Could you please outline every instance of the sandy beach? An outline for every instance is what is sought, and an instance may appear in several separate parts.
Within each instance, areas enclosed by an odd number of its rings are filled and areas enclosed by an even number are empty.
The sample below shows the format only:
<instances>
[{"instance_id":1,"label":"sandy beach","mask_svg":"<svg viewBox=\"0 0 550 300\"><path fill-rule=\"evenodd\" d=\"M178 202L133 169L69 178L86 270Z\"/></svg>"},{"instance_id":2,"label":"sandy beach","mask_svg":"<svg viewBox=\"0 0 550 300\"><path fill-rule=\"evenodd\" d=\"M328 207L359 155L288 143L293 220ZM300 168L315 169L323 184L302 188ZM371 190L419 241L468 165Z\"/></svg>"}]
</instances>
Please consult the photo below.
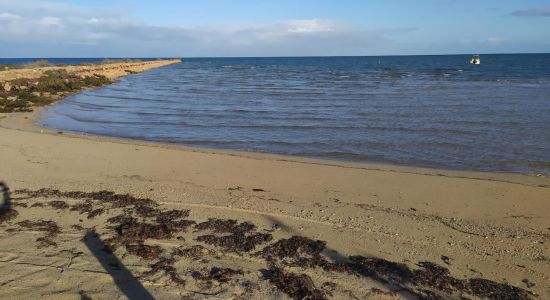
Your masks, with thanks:
<instances>
[{"instance_id":1,"label":"sandy beach","mask_svg":"<svg viewBox=\"0 0 550 300\"><path fill-rule=\"evenodd\" d=\"M58 132L35 126L38 110L33 113L0 114L0 180L2 184L4 205L0 212L0 298L85 299L182 299L258 299L262 298L335 299L479 298L519 299L550 298L550 178L514 174L464 172L330 161L254 153L190 148Z\"/></svg>"},{"instance_id":2,"label":"sandy beach","mask_svg":"<svg viewBox=\"0 0 550 300\"><path fill-rule=\"evenodd\" d=\"M550 297L549 277L550 207L549 179L518 175L460 172L332 162L268 155L181 148L121 140L58 133L31 125L36 113L21 113L2 116L0 132L1 178L7 188L4 197L18 214L0 224L0 277L2 298L20 298L71 299L86 295L94 299L129 297L140 289L128 288L137 284L157 298L280 298L289 296L265 277L270 261L255 254L272 242L297 236L327 242L321 254L330 262L350 256L362 256L403 264L413 270L419 270L419 262L432 262L448 269L452 277L458 279L482 278L515 286L544 298ZM145 254L118 247L113 251L120 262L101 263L107 254L93 252L83 237L92 229L97 232L99 241L109 240L116 231L108 220L124 212L131 215L130 208L93 200L93 210L80 210L78 204L95 199L93 195L61 194L74 191L88 193L107 191L150 199L164 210L189 210L187 220L199 223L215 218L254 224L256 234L269 234L273 238L250 249L240 249L199 238L207 233L194 225L167 238L148 238L144 244L159 247ZM324 270L320 266L308 267L289 261L285 269L294 274L305 274L311 278L312 290L331 298L405 298L425 288L445 297L470 294L462 290L447 294L426 283L417 286L389 270L392 279ZM174 270L185 285L177 284L167 270L149 275L150 267L162 257L168 258L175 253L188 253L175 256ZM45 243L39 238L50 231L39 226L38 221L53 221L57 226ZM219 279L211 268L229 268L236 272Z\"/></svg>"}]
</instances>

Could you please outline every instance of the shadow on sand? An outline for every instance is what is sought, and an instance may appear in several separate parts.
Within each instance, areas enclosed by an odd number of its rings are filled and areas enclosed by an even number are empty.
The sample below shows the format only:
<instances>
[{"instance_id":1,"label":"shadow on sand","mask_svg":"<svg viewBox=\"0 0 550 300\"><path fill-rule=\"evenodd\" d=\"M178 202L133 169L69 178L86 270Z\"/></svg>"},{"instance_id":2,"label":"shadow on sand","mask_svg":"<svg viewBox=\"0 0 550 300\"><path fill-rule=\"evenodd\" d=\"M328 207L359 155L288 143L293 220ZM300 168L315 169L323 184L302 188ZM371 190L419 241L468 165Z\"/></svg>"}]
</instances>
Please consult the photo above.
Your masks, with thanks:
<instances>
[{"instance_id":1,"label":"shadow on sand","mask_svg":"<svg viewBox=\"0 0 550 300\"><path fill-rule=\"evenodd\" d=\"M111 275L119 290L125 294L128 299L153 300L154 298L144 287L139 281L124 265L115 255L111 253L95 231L89 231L84 237L83 241L90 251L97 259L99 261L106 272Z\"/></svg>"},{"instance_id":2,"label":"shadow on sand","mask_svg":"<svg viewBox=\"0 0 550 300\"><path fill-rule=\"evenodd\" d=\"M3 198L2 196L3 200L2 204L0 207L0 215L4 212L5 212L11 209L11 205L10 190L9 188L4 182L0 181L0 192L2 192Z\"/></svg>"},{"instance_id":3,"label":"shadow on sand","mask_svg":"<svg viewBox=\"0 0 550 300\"><path fill-rule=\"evenodd\" d=\"M10 189L6 183L0 181L0 191L2 194L2 202L0 206L0 224L4 223L17 217L18 216L18 212L12 208L10 192Z\"/></svg>"}]
</instances>

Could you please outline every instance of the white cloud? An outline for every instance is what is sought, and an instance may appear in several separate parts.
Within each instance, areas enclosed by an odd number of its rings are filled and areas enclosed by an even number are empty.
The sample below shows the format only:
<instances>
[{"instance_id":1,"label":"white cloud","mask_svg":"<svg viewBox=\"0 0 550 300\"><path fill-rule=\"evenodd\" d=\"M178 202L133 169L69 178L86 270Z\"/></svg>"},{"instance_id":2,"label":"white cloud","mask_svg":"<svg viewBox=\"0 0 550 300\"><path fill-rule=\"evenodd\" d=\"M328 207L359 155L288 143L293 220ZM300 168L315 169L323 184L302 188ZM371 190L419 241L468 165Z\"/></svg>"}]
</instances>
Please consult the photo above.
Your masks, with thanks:
<instances>
[{"instance_id":1,"label":"white cloud","mask_svg":"<svg viewBox=\"0 0 550 300\"><path fill-rule=\"evenodd\" d=\"M523 17L529 17L546 16L550 16L550 7L540 7L538 8L534 8L525 10L521 10L513 12L512 15Z\"/></svg>"},{"instance_id":2,"label":"white cloud","mask_svg":"<svg viewBox=\"0 0 550 300\"><path fill-rule=\"evenodd\" d=\"M386 53L392 51L394 45L391 36L411 29L389 29L368 31L330 19L298 19L267 23L237 24L222 24L215 26L189 27L165 27L149 25L125 16L125 12L110 8L86 8L58 3L47 0L30 0L22 1L0 0L0 41L3 45L0 49L0 56L179 56L262 56L279 55L352 55Z\"/></svg>"},{"instance_id":3,"label":"white cloud","mask_svg":"<svg viewBox=\"0 0 550 300\"><path fill-rule=\"evenodd\" d=\"M503 42L504 40L502 38L496 37L489 37L487 40L488 43L494 44L498 44Z\"/></svg>"},{"instance_id":4,"label":"white cloud","mask_svg":"<svg viewBox=\"0 0 550 300\"><path fill-rule=\"evenodd\" d=\"M15 14L7 13L0 13L0 20L16 20L21 18L21 16Z\"/></svg>"},{"instance_id":5,"label":"white cloud","mask_svg":"<svg viewBox=\"0 0 550 300\"><path fill-rule=\"evenodd\" d=\"M333 32L337 30L338 24L331 20L313 19L308 20L291 20L284 23L283 25L287 27L287 31L290 33L302 33L325 32Z\"/></svg>"}]
</instances>

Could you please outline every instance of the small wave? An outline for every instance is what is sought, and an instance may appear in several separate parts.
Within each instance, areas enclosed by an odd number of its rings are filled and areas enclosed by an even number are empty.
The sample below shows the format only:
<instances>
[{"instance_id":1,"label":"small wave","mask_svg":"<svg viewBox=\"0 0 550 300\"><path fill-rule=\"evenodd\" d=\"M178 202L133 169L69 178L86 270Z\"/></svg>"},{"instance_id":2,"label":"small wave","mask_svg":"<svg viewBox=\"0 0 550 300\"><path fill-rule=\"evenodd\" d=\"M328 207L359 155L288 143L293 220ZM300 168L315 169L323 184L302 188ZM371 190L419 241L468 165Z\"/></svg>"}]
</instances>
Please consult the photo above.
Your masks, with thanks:
<instances>
[{"instance_id":1,"label":"small wave","mask_svg":"<svg viewBox=\"0 0 550 300\"><path fill-rule=\"evenodd\" d=\"M548 140L544 132L544 125L550 122L545 106L550 86L548 75L548 56L530 62L530 56L518 56L517 65L498 66L490 62L500 56L491 56L481 68L469 66L466 60L449 57L384 58L383 65L376 65L377 59L364 58L269 59L228 59L196 61L129 77L102 89L85 91L53 106L47 123L64 130L78 129L112 135L145 135L133 138L237 149L254 149L260 151L282 151L293 154L357 160L378 158L399 163L417 162L434 166L514 171L548 169ZM501 161L485 162L480 160L494 153Z\"/></svg>"}]
</instances>

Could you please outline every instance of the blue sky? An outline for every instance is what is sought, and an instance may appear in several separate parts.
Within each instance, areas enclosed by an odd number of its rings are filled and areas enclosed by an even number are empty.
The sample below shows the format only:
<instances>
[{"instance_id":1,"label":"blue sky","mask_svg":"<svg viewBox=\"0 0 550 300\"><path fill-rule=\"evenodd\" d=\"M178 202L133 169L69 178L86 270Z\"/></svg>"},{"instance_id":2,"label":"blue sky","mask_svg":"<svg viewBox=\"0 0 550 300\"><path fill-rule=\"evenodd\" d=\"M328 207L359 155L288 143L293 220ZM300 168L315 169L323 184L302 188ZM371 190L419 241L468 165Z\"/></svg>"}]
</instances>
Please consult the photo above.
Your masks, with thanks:
<instances>
[{"instance_id":1,"label":"blue sky","mask_svg":"<svg viewBox=\"0 0 550 300\"><path fill-rule=\"evenodd\" d=\"M383 55L480 53L550 52L550 0L309 0L159 0L155 1L133 0L106 1L64 0L0 0L0 57L122 56L126 57L197 56L296 56L319 55Z\"/></svg>"}]
</instances>

